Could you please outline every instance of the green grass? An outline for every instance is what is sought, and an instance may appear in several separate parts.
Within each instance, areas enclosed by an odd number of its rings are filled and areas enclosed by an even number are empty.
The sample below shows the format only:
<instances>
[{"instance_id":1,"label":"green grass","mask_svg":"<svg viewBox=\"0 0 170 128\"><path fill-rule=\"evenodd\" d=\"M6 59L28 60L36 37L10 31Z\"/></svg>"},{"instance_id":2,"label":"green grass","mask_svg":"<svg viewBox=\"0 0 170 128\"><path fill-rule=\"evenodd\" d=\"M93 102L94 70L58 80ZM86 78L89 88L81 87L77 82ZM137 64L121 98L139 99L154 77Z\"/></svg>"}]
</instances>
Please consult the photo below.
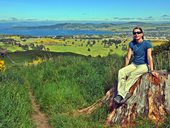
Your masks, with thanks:
<instances>
[{"instance_id":1,"label":"green grass","mask_svg":"<svg viewBox=\"0 0 170 128\"><path fill-rule=\"evenodd\" d=\"M29 82L32 89L43 112L47 113L50 119L50 124L54 127L72 128L79 127L84 128L99 127L103 128L103 123L107 116L107 107L102 108L95 113L89 116L84 116L76 117L70 114L74 111L92 104L92 103L103 96L105 92L105 89L109 86L111 87L117 73L116 66L120 66L122 65L112 65L116 62L115 57L119 57L118 56L103 58L94 58L75 56L69 57L71 56L59 56L53 59L55 60L45 62L37 66L27 67L25 76Z\"/></svg>"},{"instance_id":2,"label":"green grass","mask_svg":"<svg viewBox=\"0 0 170 128\"><path fill-rule=\"evenodd\" d=\"M92 57L102 56L100 57L108 56L108 54L115 54L122 55L126 53L120 49L122 48L115 49L115 46L111 46L110 48L105 48L102 46L87 47L83 46L85 47L79 46L47 46L50 50L50 51L62 53L61 52L65 53L63 52L70 52L83 55L88 56L94 56ZM109 51L112 50L112 52ZM90 49L89 51L87 50Z\"/></svg>"},{"instance_id":3,"label":"green grass","mask_svg":"<svg viewBox=\"0 0 170 128\"><path fill-rule=\"evenodd\" d=\"M1 71L0 76L0 112L0 127L3 128L33 128L34 126L33 121L32 123L31 117L32 109L29 95L27 86L26 86L24 81L21 76L21 74L18 74L16 70L14 71L13 71L2 73Z\"/></svg>"},{"instance_id":4,"label":"green grass","mask_svg":"<svg viewBox=\"0 0 170 128\"><path fill-rule=\"evenodd\" d=\"M162 51L164 52L161 52L158 54L154 56L154 62L155 70L161 70L159 69L163 70L166 70L170 72L170 52L166 51Z\"/></svg>"},{"instance_id":5,"label":"green grass","mask_svg":"<svg viewBox=\"0 0 170 128\"><path fill-rule=\"evenodd\" d=\"M50 61L45 62L37 66L33 66L28 68L25 75L30 83L31 87L33 90L39 104L43 112L47 113L50 119L50 123L53 127L74 128L74 127L79 128L79 127L83 128L104 127L104 122L107 116L107 106L104 106L100 109L96 111L91 115L75 116L71 114L73 112L78 109L86 107L90 105L103 96L106 88L111 87L114 81L117 77L117 72L123 64L123 58L116 55L102 58L99 57L97 58L78 56L71 56L58 56ZM149 127L153 126L153 124L147 120L143 121L140 119L138 124L144 124L144 126Z\"/></svg>"},{"instance_id":6,"label":"green grass","mask_svg":"<svg viewBox=\"0 0 170 128\"><path fill-rule=\"evenodd\" d=\"M20 47L8 44L3 44L5 43L0 42L0 48L8 48L6 49L10 52L19 51L23 51L21 47L20 49Z\"/></svg>"}]
</instances>

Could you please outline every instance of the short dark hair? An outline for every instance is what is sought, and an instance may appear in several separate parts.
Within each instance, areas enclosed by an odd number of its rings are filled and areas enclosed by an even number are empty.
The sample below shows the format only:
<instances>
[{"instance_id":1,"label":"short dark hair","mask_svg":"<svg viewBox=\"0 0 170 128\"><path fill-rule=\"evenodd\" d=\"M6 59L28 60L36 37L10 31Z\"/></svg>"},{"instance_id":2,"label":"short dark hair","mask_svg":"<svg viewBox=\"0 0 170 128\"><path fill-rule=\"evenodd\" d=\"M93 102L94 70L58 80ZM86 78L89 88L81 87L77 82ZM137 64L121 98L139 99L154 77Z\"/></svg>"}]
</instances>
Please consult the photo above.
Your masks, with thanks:
<instances>
[{"instance_id":1,"label":"short dark hair","mask_svg":"<svg viewBox=\"0 0 170 128\"><path fill-rule=\"evenodd\" d=\"M143 29L140 27L136 27L132 29L134 30L132 31L133 33L135 29L138 29L144 34L144 33ZM143 34L142 39L144 39L144 36Z\"/></svg>"}]
</instances>

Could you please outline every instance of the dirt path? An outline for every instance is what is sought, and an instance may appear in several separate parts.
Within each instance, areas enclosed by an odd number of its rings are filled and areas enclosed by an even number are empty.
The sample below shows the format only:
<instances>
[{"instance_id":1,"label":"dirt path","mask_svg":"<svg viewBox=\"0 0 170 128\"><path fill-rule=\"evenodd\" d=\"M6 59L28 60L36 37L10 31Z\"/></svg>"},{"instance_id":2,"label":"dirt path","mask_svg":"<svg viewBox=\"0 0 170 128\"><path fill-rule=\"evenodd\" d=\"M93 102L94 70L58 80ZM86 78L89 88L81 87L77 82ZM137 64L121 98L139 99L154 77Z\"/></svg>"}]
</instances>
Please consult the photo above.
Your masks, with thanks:
<instances>
[{"instance_id":1,"label":"dirt path","mask_svg":"<svg viewBox=\"0 0 170 128\"><path fill-rule=\"evenodd\" d=\"M48 118L45 114L40 111L40 107L39 106L36 102L35 97L30 89L29 95L30 94L32 105L33 111L34 111L32 115L32 118L35 123L37 127L38 128L51 128L51 127L48 122Z\"/></svg>"}]
</instances>

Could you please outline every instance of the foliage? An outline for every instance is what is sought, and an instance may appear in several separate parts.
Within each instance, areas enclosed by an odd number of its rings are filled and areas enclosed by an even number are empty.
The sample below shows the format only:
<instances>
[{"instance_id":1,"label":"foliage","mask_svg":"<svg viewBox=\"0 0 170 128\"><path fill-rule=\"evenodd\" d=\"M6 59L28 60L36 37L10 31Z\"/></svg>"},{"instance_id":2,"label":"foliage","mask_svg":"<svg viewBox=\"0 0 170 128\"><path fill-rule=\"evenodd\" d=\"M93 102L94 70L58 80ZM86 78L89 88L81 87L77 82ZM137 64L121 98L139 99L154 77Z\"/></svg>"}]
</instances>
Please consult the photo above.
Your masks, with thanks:
<instances>
[{"instance_id":1,"label":"foliage","mask_svg":"<svg viewBox=\"0 0 170 128\"><path fill-rule=\"evenodd\" d=\"M38 43L62 43L64 41L55 39L47 38L38 38L40 39L36 39L35 42Z\"/></svg>"},{"instance_id":2,"label":"foliage","mask_svg":"<svg viewBox=\"0 0 170 128\"><path fill-rule=\"evenodd\" d=\"M160 45L154 47L154 54L157 54L164 51L169 51L170 49L170 41L167 41L167 42Z\"/></svg>"},{"instance_id":3,"label":"foliage","mask_svg":"<svg viewBox=\"0 0 170 128\"><path fill-rule=\"evenodd\" d=\"M154 59L154 63L155 67L157 70L160 69L165 69L169 71L170 71L170 41L169 41L164 44L159 45L161 46L155 46L154 49L153 53Z\"/></svg>"}]
</instances>

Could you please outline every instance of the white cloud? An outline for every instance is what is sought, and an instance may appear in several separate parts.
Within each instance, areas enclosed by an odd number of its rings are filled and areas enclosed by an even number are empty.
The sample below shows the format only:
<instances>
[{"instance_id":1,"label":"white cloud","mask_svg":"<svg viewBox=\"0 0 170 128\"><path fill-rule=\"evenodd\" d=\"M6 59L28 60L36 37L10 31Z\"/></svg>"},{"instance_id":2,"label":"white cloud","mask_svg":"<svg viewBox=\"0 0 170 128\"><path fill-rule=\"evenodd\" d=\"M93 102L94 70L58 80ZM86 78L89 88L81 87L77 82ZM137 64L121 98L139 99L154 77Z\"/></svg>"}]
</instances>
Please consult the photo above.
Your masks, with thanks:
<instances>
[{"instance_id":1,"label":"white cloud","mask_svg":"<svg viewBox=\"0 0 170 128\"><path fill-rule=\"evenodd\" d=\"M169 21L170 21L170 15L163 15L159 17L147 16L149 17L113 17L113 20L126 21L166 21L164 20Z\"/></svg>"}]
</instances>

